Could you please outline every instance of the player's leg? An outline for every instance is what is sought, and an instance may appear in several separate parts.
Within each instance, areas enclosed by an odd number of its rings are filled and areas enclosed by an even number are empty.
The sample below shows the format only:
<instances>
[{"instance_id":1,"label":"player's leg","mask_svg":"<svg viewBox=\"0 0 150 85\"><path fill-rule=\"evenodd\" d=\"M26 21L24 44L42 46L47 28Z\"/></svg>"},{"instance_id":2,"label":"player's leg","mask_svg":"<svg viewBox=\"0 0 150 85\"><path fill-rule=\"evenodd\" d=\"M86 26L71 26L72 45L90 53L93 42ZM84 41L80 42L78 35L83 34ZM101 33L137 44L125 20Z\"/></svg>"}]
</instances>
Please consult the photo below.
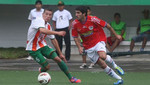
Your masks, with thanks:
<instances>
[{"instance_id":1,"label":"player's leg","mask_svg":"<svg viewBox=\"0 0 150 85\"><path fill-rule=\"evenodd\" d=\"M122 69L117 65L116 64L112 58L108 55L106 55L106 50L105 43L104 42L100 42L97 46L96 50L98 54L99 57L110 64L113 68L117 70L120 75L124 75L124 73L123 69Z\"/></svg>"},{"instance_id":2,"label":"player's leg","mask_svg":"<svg viewBox=\"0 0 150 85\"><path fill-rule=\"evenodd\" d=\"M29 53L33 58L35 61L41 65L41 68L38 70L41 72L47 72L45 71L49 70L50 66L49 64L41 53L40 49L41 50L40 48L39 50L35 51L29 51Z\"/></svg>"},{"instance_id":3,"label":"player's leg","mask_svg":"<svg viewBox=\"0 0 150 85\"><path fill-rule=\"evenodd\" d=\"M147 39L145 36L142 43L142 47L141 47L140 51L144 51L145 45L146 47Z\"/></svg>"},{"instance_id":4,"label":"player's leg","mask_svg":"<svg viewBox=\"0 0 150 85\"><path fill-rule=\"evenodd\" d=\"M74 77L72 77L71 73L69 71L67 66L63 60L61 60L58 56L53 59L56 63L57 63L60 68L66 75L72 84L73 83L80 83L81 81L81 80ZM55 52L51 55L53 56L56 55Z\"/></svg>"},{"instance_id":5,"label":"player's leg","mask_svg":"<svg viewBox=\"0 0 150 85\"><path fill-rule=\"evenodd\" d=\"M96 64L99 64L97 65L101 66L102 70L103 68L105 72L110 76L114 78L120 80L121 79L123 79L112 70L114 69L112 69L107 65L103 59L99 58Z\"/></svg>"},{"instance_id":6,"label":"player's leg","mask_svg":"<svg viewBox=\"0 0 150 85\"><path fill-rule=\"evenodd\" d=\"M111 56L105 54L107 53L104 52L98 52L98 54L101 58L102 59L108 63L115 69L117 70L117 71L120 75L124 75L124 72L122 68L118 66L115 62L111 57Z\"/></svg>"},{"instance_id":7,"label":"player's leg","mask_svg":"<svg viewBox=\"0 0 150 85\"><path fill-rule=\"evenodd\" d=\"M107 41L106 45L106 49L107 48L110 53L111 51L111 47Z\"/></svg>"},{"instance_id":8,"label":"player's leg","mask_svg":"<svg viewBox=\"0 0 150 85\"><path fill-rule=\"evenodd\" d=\"M83 49L82 58L83 64L79 67L82 68L86 68L87 67L86 62L86 54L85 49Z\"/></svg>"},{"instance_id":9,"label":"player's leg","mask_svg":"<svg viewBox=\"0 0 150 85\"><path fill-rule=\"evenodd\" d=\"M63 60L61 60L53 49L48 47L49 46L45 46L42 50L42 54L47 58L49 59L53 59L58 65L60 68L66 75L72 83L79 83L82 81L73 77L72 76L69 71L67 66Z\"/></svg>"},{"instance_id":10,"label":"player's leg","mask_svg":"<svg viewBox=\"0 0 150 85\"><path fill-rule=\"evenodd\" d=\"M111 51L112 52L113 52L115 48L119 45L120 41L117 39L116 38L112 46Z\"/></svg>"},{"instance_id":11,"label":"player's leg","mask_svg":"<svg viewBox=\"0 0 150 85\"><path fill-rule=\"evenodd\" d=\"M83 62L81 66L79 67L82 68L86 68L87 67L86 60L86 55L82 55L82 62Z\"/></svg>"},{"instance_id":12,"label":"player's leg","mask_svg":"<svg viewBox=\"0 0 150 85\"><path fill-rule=\"evenodd\" d=\"M130 45L130 50L128 50L132 52L136 42L140 42L143 41L143 34L139 34L139 35L132 38Z\"/></svg>"},{"instance_id":13,"label":"player's leg","mask_svg":"<svg viewBox=\"0 0 150 85\"><path fill-rule=\"evenodd\" d=\"M123 82L122 78L113 71L113 69L112 69L107 65L103 59L104 58L106 57L106 53L104 52L98 52L99 56L100 56L96 63L100 66L101 66L102 70L103 68L105 72L110 76L118 80L118 81L113 84L115 85L123 84ZM102 57L103 57L103 58L102 59Z\"/></svg>"},{"instance_id":14,"label":"player's leg","mask_svg":"<svg viewBox=\"0 0 150 85\"><path fill-rule=\"evenodd\" d=\"M144 51L144 49L148 40L149 37L150 39L150 34L145 34L147 33L143 34L143 39L142 46L140 50L140 51Z\"/></svg>"},{"instance_id":15,"label":"player's leg","mask_svg":"<svg viewBox=\"0 0 150 85\"><path fill-rule=\"evenodd\" d=\"M107 38L106 46L109 52L113 52L111 50L112 43L113 45L112 38L111 36Z\"/></svg>"},{"instance_id":16,"label":"player's leg","mask_svg":"<svg viewBox=\"0 0 150 85\"><path fill-rule=\"evenodd\" d=\"M135 43L133 39L132 38L130 45L130 50L128 50L132 52L135 45Z\"/></svg>"}]
</instances>

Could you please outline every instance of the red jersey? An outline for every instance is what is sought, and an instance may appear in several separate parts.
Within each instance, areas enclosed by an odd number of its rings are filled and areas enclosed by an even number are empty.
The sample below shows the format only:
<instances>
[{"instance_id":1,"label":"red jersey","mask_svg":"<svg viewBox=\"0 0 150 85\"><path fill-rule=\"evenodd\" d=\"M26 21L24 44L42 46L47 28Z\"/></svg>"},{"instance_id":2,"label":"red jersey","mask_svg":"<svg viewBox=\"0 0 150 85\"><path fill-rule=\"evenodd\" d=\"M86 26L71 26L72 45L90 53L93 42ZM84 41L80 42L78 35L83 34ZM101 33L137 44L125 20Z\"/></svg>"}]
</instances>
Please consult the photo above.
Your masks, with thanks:
<instances>
[{"instance_id":1,"label":"red jersey","mask_svg":"<svg viewBox=\"0 0 150 85\"><path fill-rule=\"evenodd\" d=\"M100 19L95 16L87 16L86 22L84 24L77 20L77 19L72 22L72 36L74 37L78 37L79 34L80 36L83 41L83 45L85 49L88 49L94 47L98 42L102 41L106 42L106 36L104 32L103 27L104 27L108 24L106 22Z\"/></svg>"}]
</instances>

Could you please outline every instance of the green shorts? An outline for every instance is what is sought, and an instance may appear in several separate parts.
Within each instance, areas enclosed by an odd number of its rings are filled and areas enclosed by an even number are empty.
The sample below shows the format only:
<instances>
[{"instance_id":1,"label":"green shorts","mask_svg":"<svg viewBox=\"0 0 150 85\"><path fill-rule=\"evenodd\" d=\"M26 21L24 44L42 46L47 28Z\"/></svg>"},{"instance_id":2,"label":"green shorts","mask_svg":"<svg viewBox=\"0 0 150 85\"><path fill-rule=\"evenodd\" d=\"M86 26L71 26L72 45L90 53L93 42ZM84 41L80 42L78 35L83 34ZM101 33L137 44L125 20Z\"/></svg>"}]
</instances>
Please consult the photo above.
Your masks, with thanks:
<instances>
[{"instance_id":1,"label":"green shorts","mask_svg":"<svg viewBox=\"0 0 150 85\"><path fill-rule=\"evenodd\" d=\"M36 62L37 62L44 67L45 67L49 64L48 63L44 57L48 58L49 59L55 59L53 58L57 57L57 55L53 48L49 48L48 46L45 46L41 48L36 51L28 51L30 56L32 56Z\"/></svg>"}]
</instances>

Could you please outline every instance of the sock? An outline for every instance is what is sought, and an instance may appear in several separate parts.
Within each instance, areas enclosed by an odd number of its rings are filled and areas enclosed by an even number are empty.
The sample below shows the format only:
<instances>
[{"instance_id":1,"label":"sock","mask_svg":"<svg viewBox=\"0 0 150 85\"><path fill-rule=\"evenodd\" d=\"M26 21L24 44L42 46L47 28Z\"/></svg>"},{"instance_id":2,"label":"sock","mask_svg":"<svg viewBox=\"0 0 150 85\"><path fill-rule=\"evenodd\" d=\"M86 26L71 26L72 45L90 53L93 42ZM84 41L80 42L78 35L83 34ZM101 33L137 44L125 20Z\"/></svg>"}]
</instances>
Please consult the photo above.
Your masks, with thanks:
<instances>
[{"instance_id":1,"label":"sock","mask_svg":"<svg viewBox=\"0 0 150 85\"><path fill-rule=\"evenodd\" d=\"M72 77L72 76L68 70L68 68L66 64L65 65L64 61L59 62L58 64L60 68L66 75L70 80Z\"/></svg>"},{"instance_id":2,"label":"sock","mask_svg":"<svg viewBox=\"0 0 150 85\"><path fill-rule=\"evenodd\" d=\"M108 65L104 70L108 75L114 78L119 80L122 79L119 75L117 75Z\"/></svg>"},{"instance_id":3,"label":"sock","mask_svg":"<svg viewBox=\"0 0 150 85\"><path fill-rule=\"evenodd\" d=\"M46 72L47 70L43 67L41 67L41 72Z\"/></svg>"},{"instance_id":4,"label":"sock","mask_svg":"<svg viewBox=\"0 0 150 85\"><path fill-rule=\"evenodd\" d=\"M108 55L107 54L105 61L109 63L113 68L116 68L117 66L113 59Z\"/></svg>"}]
</instances>

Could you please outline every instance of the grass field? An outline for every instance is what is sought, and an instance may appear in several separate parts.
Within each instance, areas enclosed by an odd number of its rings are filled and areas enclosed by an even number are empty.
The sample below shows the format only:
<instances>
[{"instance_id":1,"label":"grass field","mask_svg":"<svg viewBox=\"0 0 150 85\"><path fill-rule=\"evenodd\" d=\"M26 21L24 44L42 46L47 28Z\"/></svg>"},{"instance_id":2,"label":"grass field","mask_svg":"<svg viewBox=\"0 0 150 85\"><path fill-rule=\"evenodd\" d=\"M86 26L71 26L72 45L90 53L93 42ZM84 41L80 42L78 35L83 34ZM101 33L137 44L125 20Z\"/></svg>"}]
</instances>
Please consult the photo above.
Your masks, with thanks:
<instances>
[{"instance_id":1,"label":"grass field","mask_svg":"<svg viewBox=\"0 0 150 85\"><path fill-rule=\"evenodd\" d=\"M40 85L37 81L38 72L32 71L0 71L0 85ZM80 78L82 81L83 82L77 85L113 85L113 83L115 80L113 78L109 77L103 72L72 72L72 74L78 78ZM150 72L127 72L129 73L125 73L127 74L123 76L124 80L124 85L149 85L150 83ZM60 71L51 71L53 72L49 72L52 78L52 81L47 85L72 85L68 80L66 76Z\"/></svg>"},{"instance_id":2,"label":"grass field","mask_svg":"<svg viewBox=\"0 0 150 85\"><path fill-rule=\"evenodd\" d=\"M18 48L0 48L0 58L5 59L11 59L20 58L24 57L28 55L27 50L26 52L24 47L20 47Z\"/></svg>"}]
</instances>

